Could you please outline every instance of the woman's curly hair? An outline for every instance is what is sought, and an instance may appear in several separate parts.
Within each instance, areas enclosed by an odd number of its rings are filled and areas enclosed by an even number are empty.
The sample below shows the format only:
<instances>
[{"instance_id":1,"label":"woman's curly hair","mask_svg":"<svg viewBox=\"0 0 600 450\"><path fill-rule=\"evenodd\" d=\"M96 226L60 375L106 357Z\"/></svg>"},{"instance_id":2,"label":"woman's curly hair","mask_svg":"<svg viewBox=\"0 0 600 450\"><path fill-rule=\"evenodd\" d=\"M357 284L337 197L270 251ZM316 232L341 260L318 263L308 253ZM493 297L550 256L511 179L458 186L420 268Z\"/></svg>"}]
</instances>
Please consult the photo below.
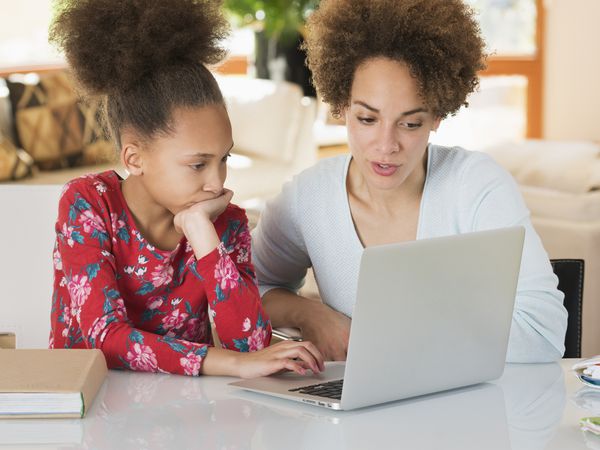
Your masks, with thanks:
<instances>
[{"instance_id":1,"label":"woman's curly hair","mask_svg":"<svg viewBox=\"0 0 600 450\"><path fill-rule=\"evenodd\" d=\"M434 114L442 118L455 113L466 103L467 95L478 87L477 72L485 68L484 44L478 24L470 7L460 0L322 0L319 7L308 19L305 48L308 54L307 61L313 75L313 82L324 101L330 104L333 114L338 117L344 108L348 106L354 74L360 64L370 58L381 56L406 63L418 83L421 97Z\"/></svg>"},{"instance_id":2,"label":"woman's curly hair","mask_svg":"<svg viewBox=\"0 0 600 450\"><path fill-rule=\"evenodd\" d=\"M107 123L119 147L120 133L125 126L131 126L147 138L160 131L170 132L172 109L178 106L199 106L223 102L222 95L214 78L205 65L218 63L226 54L220 43L228 35L229 27L221 12L221 0L56 0L57 12L50 29L49 39L64 52L75 77L86 94L104 98Z\"/></svg>"}]
</instances>

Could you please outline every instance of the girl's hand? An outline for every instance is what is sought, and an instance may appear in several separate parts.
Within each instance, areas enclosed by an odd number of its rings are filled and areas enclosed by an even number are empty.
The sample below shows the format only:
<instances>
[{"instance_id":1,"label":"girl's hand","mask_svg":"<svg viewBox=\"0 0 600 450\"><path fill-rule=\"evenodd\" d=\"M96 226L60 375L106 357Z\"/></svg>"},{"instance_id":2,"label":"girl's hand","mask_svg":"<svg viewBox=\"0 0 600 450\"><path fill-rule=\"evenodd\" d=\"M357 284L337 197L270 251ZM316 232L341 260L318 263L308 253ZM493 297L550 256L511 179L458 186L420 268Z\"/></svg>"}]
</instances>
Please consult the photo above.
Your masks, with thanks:
<instances>
[{"instance_id":1,"label":"girl's hand","mask_svg":"<svg viewBox=\"0 0 600 450\"><path fill-rule=\"evenodd\" d=\"M233 191L224 188L222 194L215 198L199 202L177 213L174 217L174 224L177 231L185 234L189 238L188 232L200 222L206 223L206 221L214 222L219 215L227 208L233 196Z\"/></svg>"},{"instance_id":2,"label":"girl's hand","mask_svg":"<svg viewBox=\"0 0 600 450\"><path fill-rule=\"evenodd\" d=\"M222 194L216 198L199 202L177 213L174 217L174 224L177 231L184 234L191 246L197 259L200 259L215 249L218 245L220 241L214 228L213 221L227 208L232 198L233 194L232 190L224 189Z\"/></svg>"},{"instance_id":3,"label":"girl's hand","mask_svg":"<svg viewBox=\"0 0 600 450\"><path fill-rule=\"evenodd\" d=\"M309 368L316 375L325 369L323 357L319 350L311 342L305 341L300 342L294 341L283 341L256 352L243 353L239 353L238 362L239 367L238 376L245 378L250 378L270 375L282 371L293 371L299 374L304 375Z\"/></svg>"}]
</instances>

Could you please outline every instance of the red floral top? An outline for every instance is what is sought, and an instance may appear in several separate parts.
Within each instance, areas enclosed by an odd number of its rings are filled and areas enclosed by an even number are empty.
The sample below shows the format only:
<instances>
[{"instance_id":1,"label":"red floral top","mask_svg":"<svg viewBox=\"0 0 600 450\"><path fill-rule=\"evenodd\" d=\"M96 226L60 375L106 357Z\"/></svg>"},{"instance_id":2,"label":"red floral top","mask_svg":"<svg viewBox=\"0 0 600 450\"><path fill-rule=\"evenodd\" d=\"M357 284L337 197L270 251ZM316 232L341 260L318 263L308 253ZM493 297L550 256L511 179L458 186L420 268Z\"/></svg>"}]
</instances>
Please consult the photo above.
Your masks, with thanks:
<instances>
[{"instance_id":1,"label":"red floral top","mask_svg":"<svg viewBox=\"0 0 600 450\"><path fill-rule=\"evenodd\" d=\"M198 375L208 347L213 344L209 319L211 315L223 347L245 352L259 350L269 344L272 328L260 302L250 255L250 238L245 211L231 204L213 223L221 241L218 247L198 261L185 237L173 251L162 251L149 244L137 229L121 191L121 180L114 171L77 178L66 185L60 200L54 254L54 289L51 313L50 348L99 348L105 353L109 367L143 371Z\"/></svg>"}]
</instances>

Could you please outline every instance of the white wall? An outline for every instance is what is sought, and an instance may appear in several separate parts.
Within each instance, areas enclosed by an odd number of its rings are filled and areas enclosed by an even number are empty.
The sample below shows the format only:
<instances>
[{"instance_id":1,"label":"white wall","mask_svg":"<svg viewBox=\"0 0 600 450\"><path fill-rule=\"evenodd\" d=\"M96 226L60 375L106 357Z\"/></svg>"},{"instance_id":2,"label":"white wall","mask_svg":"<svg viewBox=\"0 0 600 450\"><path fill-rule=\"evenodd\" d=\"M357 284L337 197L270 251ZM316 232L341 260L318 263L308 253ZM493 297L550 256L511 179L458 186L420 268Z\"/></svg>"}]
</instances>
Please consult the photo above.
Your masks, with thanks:
<instances>
[{"instance_id":1,"label":"white wall","mask_svg":"<svg viewBox=\"0 0 600 450\"><path fill-rule=\"evenodd\" d=\"M544 137L550 139L584 139L600 141L600 0L546 0L546 53L545 70Z\"/></svg>"}]
</instances>

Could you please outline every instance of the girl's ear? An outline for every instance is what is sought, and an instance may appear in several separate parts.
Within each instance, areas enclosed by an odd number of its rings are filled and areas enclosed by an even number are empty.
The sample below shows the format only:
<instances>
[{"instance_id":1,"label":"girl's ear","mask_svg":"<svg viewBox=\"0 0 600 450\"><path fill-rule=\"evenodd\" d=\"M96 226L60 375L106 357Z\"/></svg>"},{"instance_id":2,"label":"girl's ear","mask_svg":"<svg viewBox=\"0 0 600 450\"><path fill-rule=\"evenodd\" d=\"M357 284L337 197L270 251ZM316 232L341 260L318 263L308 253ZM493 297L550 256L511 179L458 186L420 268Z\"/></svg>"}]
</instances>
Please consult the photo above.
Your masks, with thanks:
<instances>
[{"instance_id":1,"label":"girl's ear","mask_svg":"<svg viewBox=\"0 0 600 450\"><path fill-rule=\"evenodd\" d=\"M143 175L143 159L140 147L136 144L130 143L126 143L128 144L123 144L120 155L121 162L126 169L129 174L134 175Z\"/></svg>"},{"instance_id":2,"label":"girl's ear","mask_svg":"<svg viewBox=\"0 0 600 450\"><path fill-rule=\"evenodd\" d=\"M120 154L120 159L122 164L130 175L143 175L143 150L139 141L132 134L124 132L121 138L122 146Z\"/></svg>"}]
</instances>

